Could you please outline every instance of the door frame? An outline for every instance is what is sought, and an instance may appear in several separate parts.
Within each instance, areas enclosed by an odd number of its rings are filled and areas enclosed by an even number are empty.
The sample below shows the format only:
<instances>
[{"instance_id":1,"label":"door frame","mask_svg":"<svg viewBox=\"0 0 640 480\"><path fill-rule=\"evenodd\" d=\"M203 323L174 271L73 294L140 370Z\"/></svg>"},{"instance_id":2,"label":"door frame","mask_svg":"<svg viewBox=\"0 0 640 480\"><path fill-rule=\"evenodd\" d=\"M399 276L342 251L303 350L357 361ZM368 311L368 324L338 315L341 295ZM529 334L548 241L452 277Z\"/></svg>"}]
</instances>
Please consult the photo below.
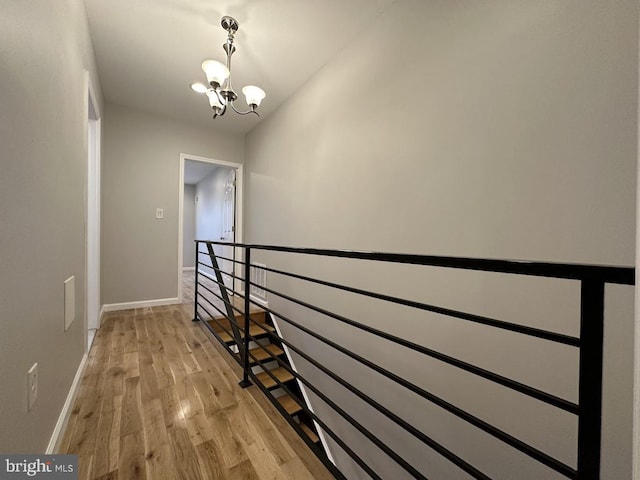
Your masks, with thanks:
<instances>
[{"instance_id":1,"label":"door frame","mask_svg":"<svg viewBox=\"0 0 640 480\"><path fill-rule=\"evenodd\" d=\"M243 200L244 196L243 183L243 166L242 164L188 154L180 154L179 159L179 179L178 220L178 263L177 267L178 289L177 288L179 302L182 303L183 299L182 276L183 278L183 243L184 175L185 161L189 160L207 163L228 168L232 168L236 170L236 188L235 211L235 240L238 244L243 242ZM237 263L234 268L234 274L238 275L242 274ZM209 240L207 239L197 239L200 240Z\"/></svg>"},{"instance_id":2,"label":"door frame","mask_svg":"<svg viewBox=\"0 0 640 480\"><path fill-rule=\"evenodd\" d=\"M85 188L85 282L84 308L85 306L84 325L85 352L87 352L90 346L88 342L88 331L91 327L96 329L100 327L102 307L100 297L100 247L101 221L100 217L101 203L101 128L102 117L95 90L89 72L85 70L85 99L86 103L85 130L85 144L87 156L87 166Z\"/></svg>"}]
</instances>

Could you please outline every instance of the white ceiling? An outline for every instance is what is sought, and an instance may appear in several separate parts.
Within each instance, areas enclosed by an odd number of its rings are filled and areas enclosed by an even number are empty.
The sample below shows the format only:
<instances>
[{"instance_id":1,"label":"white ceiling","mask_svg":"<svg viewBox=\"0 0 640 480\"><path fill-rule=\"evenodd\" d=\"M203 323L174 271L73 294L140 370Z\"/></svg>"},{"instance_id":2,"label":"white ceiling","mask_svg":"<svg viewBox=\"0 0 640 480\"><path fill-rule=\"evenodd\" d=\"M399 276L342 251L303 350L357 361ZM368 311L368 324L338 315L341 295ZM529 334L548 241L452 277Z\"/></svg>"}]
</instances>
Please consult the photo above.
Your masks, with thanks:
<instances>
[{"instance_id":1,"label":"white ceiling","mask_svg":"<svg viewBox=\"0 0 640 480\"><path fill-rule=\"evenodd\" d=\"M222 15L232 15L240 24L235 43L237 50L232 59L232 72L234 88L238 94L243 85L252 84L262 87L268 93L259 110L263 118L275 109L348 43L352 40L378 15L396 0L85 0L103 94L107 101L138 108L172 118L212 128L241 133L247 132L261 120L254 115L240 116L230 112L214 121L206 98L190 90L190 83L206 80L200 68L202 61L209 58L224 61L225 56L222 46L227 34L220 25ZM243 98L238 105L245 107Z\"/></svg>"}]
</instances>

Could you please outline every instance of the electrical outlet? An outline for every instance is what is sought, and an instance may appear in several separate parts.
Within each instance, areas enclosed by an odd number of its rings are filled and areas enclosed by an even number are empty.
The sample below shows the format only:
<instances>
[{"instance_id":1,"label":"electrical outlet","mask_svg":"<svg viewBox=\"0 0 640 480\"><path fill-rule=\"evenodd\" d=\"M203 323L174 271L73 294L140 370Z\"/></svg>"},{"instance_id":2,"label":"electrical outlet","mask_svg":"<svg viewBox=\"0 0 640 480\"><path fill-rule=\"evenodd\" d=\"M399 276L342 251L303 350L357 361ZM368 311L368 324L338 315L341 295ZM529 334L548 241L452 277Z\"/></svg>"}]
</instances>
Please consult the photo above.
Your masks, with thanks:
<instances>
[{"instance_id":1,"label":"electrical outlet","mask_svg":"<svg viewBox=\"0 0 640 480\"><path fill-rule=\"evenodd\" d=\"M28 370L27 374L28 400L28 411L32 410L38 395L38 364L34 363L32 367Z\"/></svg>"},{"instance_id":2,"label":"electrical outlet","mask_svg":"<svg viewBox=\"0 0 640 480\"><path fill-rule=\"evenodd\" d=\"M156 219L163 219L164 217L164 210L161 208L157 208L156 211Z\"/></svg>"}]
</instances>

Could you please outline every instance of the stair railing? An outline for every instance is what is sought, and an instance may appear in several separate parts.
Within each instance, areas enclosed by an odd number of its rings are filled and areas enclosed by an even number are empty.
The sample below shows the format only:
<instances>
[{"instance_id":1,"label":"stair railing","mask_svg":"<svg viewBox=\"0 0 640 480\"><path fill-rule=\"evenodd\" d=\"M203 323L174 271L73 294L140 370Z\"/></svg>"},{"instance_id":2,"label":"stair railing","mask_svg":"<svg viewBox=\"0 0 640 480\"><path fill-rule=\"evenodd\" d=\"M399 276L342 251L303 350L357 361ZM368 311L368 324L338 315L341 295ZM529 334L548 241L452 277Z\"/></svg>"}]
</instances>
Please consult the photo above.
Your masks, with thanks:
<instances>
[{"instance_id":1,"label":"stair railing","mask_svg":"<svg viewBox=\"0 0 640 480\"><path fill-rule=\"evenodd\" d=\"M635 285L635 268L626 267L552 263L319 249L233 243L196 240L196 290L194 304L194 321L207 320L203 322L243 369L242 387L251 386L251 380L261 389L336 478L346 478L318 446L313 443L272 394L257 378L251 367L274 361L291 373L296 380L308 388L413 477L426 480L426 476L386 445L289 364L263 347L249 331L251 324L260 325L250 314L251 303L257 305L270 314L373 370L569 479L586 480L600 480L600 468L602 420L604 305L605 284ZM523 394L578 417L577 469L568 465L359 355L303 325L281 312L277 312L250 297L250 268L259 268L272 273L362 296L439 314L577 348L579 353L578 403L573 402L372 327L262 285L257 286L271 294L360 330L374 335ZM580 281L580 336L576 337L361 289L282 270L251 264L251 251L264 251L428 266ZM492 480L487 475L342 378L297 346L273 331L266 334L291 350L475 479ZM231 273L225 274L244 282L244 292L232 291L244 300L244 310L240 309L230 301L212 245L225 245L244 250L244 261L217 256L244 266L244 278ZM303 411L372 478L383 480L340 437L300 399L296 399ZM207 322L216 320L210 306L229 319L233 332L219 326L236 340L241 355L236 354ZM220 296L198 279L199 265L216 271L215 281L220 287ZM250 352L249 343L253 341L269 355L268 360L261 361ZM268 370L264 368L271 379L289 395L295 396L289 388ZM201 292L202 288L224 303L224 312ZM244 323L242 330L236 323L234 310L243 315ZM211 265L200 260L201 253L210 259ZM205 245L207 252L199 250Z\"/></svg>"}]
</instances>

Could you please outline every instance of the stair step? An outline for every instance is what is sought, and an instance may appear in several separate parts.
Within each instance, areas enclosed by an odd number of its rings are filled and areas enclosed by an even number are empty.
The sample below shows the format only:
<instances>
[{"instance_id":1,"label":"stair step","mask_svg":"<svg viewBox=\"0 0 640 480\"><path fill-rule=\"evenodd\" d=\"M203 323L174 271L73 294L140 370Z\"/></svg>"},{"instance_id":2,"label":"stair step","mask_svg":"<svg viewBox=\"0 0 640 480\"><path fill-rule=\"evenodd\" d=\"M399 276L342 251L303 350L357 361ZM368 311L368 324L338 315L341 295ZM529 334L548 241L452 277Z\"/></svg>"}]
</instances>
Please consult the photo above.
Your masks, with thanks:
<instances>
[{"instance_id":1,"label":"stair step","mask_svg":"<svg viewBox=\"0 0 640 480\"><path fill-rule=\"evenodd\" d=\"M313 443L318 443L320 439L319 438L317 434L313 431L314 430L304 423L300 423L299 425L302 430L309 438Z\"/></svg>"},{"instance_id":2,"label":"stair step","mask_svg":"<svg viewBox=\"0 0 640 480\"><path fill-rule=\"evenodd\" d=\"M278 401L288 414L292 416L299 413L304 409L289 395L287 394L277 398Z\"/></svg>"},{"instance_id":3,"label":"stair step","mask_svg":"<svg viewBox=\"0 0 640 480\"><path fill-rule=\"evenodd\" d=\"M294 379L294 377L289 371L282 367L279 367L269 371L281 382L285 383ZM279 386L275 380L266 372L262 372L257 375L258 380L268 389L278 388Z\"/></svg>"},{"instance_id":4,"label":"stair step","mask_svg":"<svg viewBox=\"0 0 640 480\"><path fill-rule=\"evenodd\" d=\"M230 300L233 306L232 310L236 325L244 325L244 298L237 296L231 296ZM230 322L227 316L217 311L214 317L217 321L211 321L209 322L216 331L224 331L224 329L231 330ZM249 310L251 318L259 323L266 323L266 311L257 305L250 303ZM213 302L220 305L221 310L226 311L226 307L218 300Z\"/></svg>"},{"instance_id":5,"label":"stair step","mask_svg":"<svg viewBox=\"0 0 640 480\"><path fill-rule=\"evenodd\" d=\"M272 355L278 357L284 354L283 350L277 346L273 344L269 344L262 347L257 347L249 349L250 354L251 354L256 358L254 359L251 355L249 357L251 365L257 365L258 361L262 362L266 360L269 360L273 357L268 352L272 353Z\"/></svg>"},{"instance_id":6,"label":"stair step","mask_svg":"<svg viewBox=\"0 0 640 480\"><path fill-rule=\"evenodd\" d=\"M259 326L254 324L250 326L249 331L249 335L256 338L264 337L269 332L273 332L274 328L266 324L264 324ZM235 343L235 339L228 333L223 331L224 332L218 332L218 334L222 340L224 342L228 344ZM241 338L244 338L244 332L240 331ZM210 324L215 323L214 321L209 321Z\"/></svg>"},{"instance_id":7,"label":"stair step","mask_svg":"<svg viewBox=\"0 0 640 480\"><path fill-rule=\"evenodd\" d=\"M224 331L224 329L231 329L231 323L227 317L221 315L217 315L213 317L217 320L209 320L209 323L213 326L215 330L220 331ZM253 321L259 323L266 323L265 310L260 310L262 311L252 312L250 316ZM234 318L235 324L240 326L244 326L244 315L237 312Z\"/></svg>"}]
</instances>

